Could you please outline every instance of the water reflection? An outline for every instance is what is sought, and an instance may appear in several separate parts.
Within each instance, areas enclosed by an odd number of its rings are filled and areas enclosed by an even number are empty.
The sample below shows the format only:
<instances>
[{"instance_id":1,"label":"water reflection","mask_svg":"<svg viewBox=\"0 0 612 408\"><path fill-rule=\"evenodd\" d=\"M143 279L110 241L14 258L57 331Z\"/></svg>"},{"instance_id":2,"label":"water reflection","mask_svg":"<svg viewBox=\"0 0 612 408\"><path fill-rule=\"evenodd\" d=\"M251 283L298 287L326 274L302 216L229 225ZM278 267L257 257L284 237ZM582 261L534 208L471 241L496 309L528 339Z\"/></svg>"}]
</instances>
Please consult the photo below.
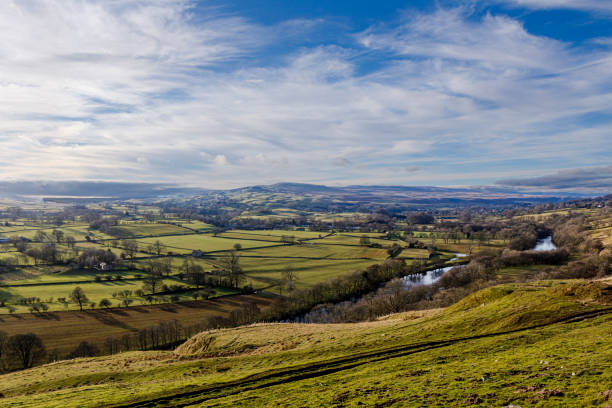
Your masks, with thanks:
<instances>
[{"instance_id":1,"label":"water reflection","mask_svg":"<svg viewBox=\"0 0 612 408\"><path fill-rule=\"evenodd\" d=\"M447 271L454 267L452 266L431 270L426 272L422 274L413 274L402 277L403 287L408 288L420 285L431 285L437 282L442 276L442 275Z\"/></svg>"},{"instance_id":2,"label":"water reflection","mask_svg":"<svg viewBox=\"0 0 612 408\"><path fill-rule=\"evenodd\" d=\"M539 240L538 239L536 246L532 249L535 251L547 251L556 250L557 246L552 242L552 236L549 236L543 239Z\"/></svg>"}]
</instances>

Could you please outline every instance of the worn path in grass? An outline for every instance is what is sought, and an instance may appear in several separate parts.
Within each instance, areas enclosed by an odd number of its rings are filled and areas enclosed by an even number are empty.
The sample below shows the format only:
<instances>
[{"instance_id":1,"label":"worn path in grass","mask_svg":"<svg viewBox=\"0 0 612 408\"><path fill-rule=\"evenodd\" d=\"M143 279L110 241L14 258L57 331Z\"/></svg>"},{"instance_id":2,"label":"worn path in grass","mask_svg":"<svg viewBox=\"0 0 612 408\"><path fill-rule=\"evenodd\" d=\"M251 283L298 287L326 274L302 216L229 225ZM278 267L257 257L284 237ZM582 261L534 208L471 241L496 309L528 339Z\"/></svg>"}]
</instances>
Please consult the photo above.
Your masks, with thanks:
<instances>
[{"instance_id":1,"label":"worn path in grass","mask_svg":"<svg viewBox=\"0 0 612 408\"><path fill-rule=\"evenodd\" d=\"M355 368L359 366L406 356L416 353L425 352L436 348L445 347L468 341L501 336L542 328L563 323L569 323L594 318L612 313L612 307L599 310L579 313L561 318L549 323L530 326L518 329L441 341L436 341L414 344L352 355L337 359L333 359L316 364L308 364L287 369L275 370L254 375L238 380L225 383L209 385L200 389L170 396L122 405L116 405L117 408L138 407L186 407L244 392L261 389L297 381L324 376Z\"/></svg>"},{"instance_id":2,"label":"worn path in grass","mask_svg":"<svg viewBox=\"0 0 612 408\"><path fill-rule=\"evenodd\" d=\"M480 404L484 406L603 406L612 378L609 368L612 346L609 340L612 327L612 287L606 282L566 281L540 281L524 284L506 284L482 290L445 309L402 313L371 322L326 325L288 324L262 324L203 332L193 337L173 352L134 352L105 357L70 360L0 376L1 403L8 407L191 406L359 406L374 406L382 401L389 406L432 406L441 407Z\"/></svg>"}]
</instances>

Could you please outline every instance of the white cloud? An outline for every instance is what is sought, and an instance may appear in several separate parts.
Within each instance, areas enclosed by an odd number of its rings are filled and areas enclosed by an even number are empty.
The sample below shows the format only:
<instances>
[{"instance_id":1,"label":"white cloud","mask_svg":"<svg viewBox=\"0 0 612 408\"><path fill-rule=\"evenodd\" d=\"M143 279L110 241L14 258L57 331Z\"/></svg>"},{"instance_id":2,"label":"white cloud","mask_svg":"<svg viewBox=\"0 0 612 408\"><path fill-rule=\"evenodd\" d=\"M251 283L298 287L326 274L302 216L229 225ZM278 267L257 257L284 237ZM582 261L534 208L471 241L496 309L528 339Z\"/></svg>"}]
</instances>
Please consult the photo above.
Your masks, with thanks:
<instances>
[{"instance_id":1,"label":"white cloud","mask_svg":"<svg viewBox=\"0 0 612 408\"><path fill-rule=\"evenodd\" d=\"M430 148L430 144L428 141L406 140L401 140L394 143L392 150L393 153L397 154L418 153L426 151Z\"/></svg>"},{"instance_id":2,"label":"white cloud","mask_svg":"<svg viewBox=\"0 0 612 408\"><path fill-rule=\"evenodd\" d=\"M513 5L533 8L542 9L579 9L584 10L607 11L612 11L612 3L606 0L500 0Z\"/></svg>"},{"instance_id":3,"label":"white cloud","mask_svg":"<svg viewBox=\"0 0 612 408\"><path fill-rule=\"evenodd\" d=\"M216 155L214 159L213 160L214 164L218 166L224 166L228 165L228 161L225 155L221 155L220 153L220 155Z\"/></svg>"},{"instance_id":4,"label":"white cloud","mask_svg":"<svg viewBox=\"0 0 612 408\"><path fill-rule=\"evenodd\" d=\"M261 27L239 17L218 15L211 10L195 14L190 2L167 0L148 1L10 0L0 3L0 168L7 178L101 179L206 183L209 188L291 180L309 182L452 183L474 175L473 164L484 161L489 168L509 158L532 158L539 161L580 160L600 152L610 137L605 123L594 124L586 130L572 118L594 111L612 112L612 55L606 51L587 51L547 38L532 35L517 21L497 15L474 20L463 8L415 15L396 28L375 27L357 35L366 52L382 52L392 58L362 75L358 67L361 50L324 45L290 51L280 63L268 64L252 57L265 44L284 41L277 33L317 27L321 22L296 21L276 27ZM487 171L488 178L505 171Z\"/></svg>"},{"instance_id":5,"label":"white cloud","mask_svg":"<svg viewBox=\"0 0 612 408\"><path fill-rule=\"evenodd\" d=\"M399 28L387 31L372 29L366 31L359 36L359 40L368 48L387 49L404 55L408 55L485 64L502 65L505 69L507 75L516 74L516 70L533 69L547 69L551 64L560 59L564 45L550 39L529 34L519 22L508 17L487 15L482 20L473 22L468 19L467 10L460 8L442 9L430 14L419 14L411 16L408 21Z\"/></svg>"}]
</instances>

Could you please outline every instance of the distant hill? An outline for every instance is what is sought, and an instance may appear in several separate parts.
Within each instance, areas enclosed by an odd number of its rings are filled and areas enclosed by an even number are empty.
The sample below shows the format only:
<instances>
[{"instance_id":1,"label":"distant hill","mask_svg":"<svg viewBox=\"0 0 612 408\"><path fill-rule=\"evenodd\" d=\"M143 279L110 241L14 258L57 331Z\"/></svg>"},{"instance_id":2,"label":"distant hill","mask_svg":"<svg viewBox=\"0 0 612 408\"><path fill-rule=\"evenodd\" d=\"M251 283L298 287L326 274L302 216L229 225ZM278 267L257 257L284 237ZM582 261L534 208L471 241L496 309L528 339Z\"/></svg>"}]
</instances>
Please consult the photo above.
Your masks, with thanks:
<instances>
[{"instance_id":1,"label":"distant hill","mask_svg":"<svg viewBox=\"0 0 612 408\"><path fill-rule=\"evenodd\" d=\"M562 192L528 192L491 186L463 188L457 188L426 186L377 186L353 185L341 187L299 183L280 183L269 185L258 185L226 190L211 190L158 183L135 183L88 181L5 181L0 183L0 198L32 198L66 202L75 201L93 201L139 199L151 200L166 198L224 195L230 198L239 200L244 194L257 194L262 203L273 205L277 202L291 206L291 201L312 200L322 203L327 202L345 203L355 205L399 205L403 206L418 205L450 206L465 205L511 205L561 201L585 197L585 195Z\"/></svg>"},{"instance_id":2,"label":"distant hill","mask_svg":"<svg viewBox=\"0 0 612 408\"><path fill-rule=\"evenodd\" d=\"M563 201L584 196L579 194L567 193L525 192L497 187L487 187L455 188L427 186L373 186L355 185L340 187L310 184L290 183L277 183L279 184L250 186L226 191L229 196L235 198L245 194L258 194L264 201L266 195L274 196L275 202L280 198L305 198L321 201L328 200L347 204L416 206L506 205L532 204ZM296 203L284 201L284 205L292 208Z\"/></svg>"},{"instance_id":3,"label":"distant hill","mask_svg":"<svg viewBox=\"0 0 612 408\"><path fill-rule=\"evenodd\" d=\"M111 199L150 198L173 195L202 193L207 190L187 188L175 185L154 183L133 183L93 181L5 181L0 183L0 197L9 198L22 198L26 197L41 198L88 198Z\"/></svg>"}]
</instances>

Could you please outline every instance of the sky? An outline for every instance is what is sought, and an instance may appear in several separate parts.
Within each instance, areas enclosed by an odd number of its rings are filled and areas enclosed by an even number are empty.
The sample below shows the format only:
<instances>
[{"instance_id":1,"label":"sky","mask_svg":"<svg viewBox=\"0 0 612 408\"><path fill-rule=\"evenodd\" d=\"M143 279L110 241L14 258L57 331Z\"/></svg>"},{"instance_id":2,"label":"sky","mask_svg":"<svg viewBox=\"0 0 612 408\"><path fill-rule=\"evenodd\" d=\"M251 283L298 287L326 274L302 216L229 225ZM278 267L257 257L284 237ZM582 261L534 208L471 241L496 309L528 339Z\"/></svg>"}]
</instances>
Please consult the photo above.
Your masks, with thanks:
<instances>
[{"instance_id":1,"label":"sky","mask_svg":"<svg viewBox=\"0 0 612 408\"><path fill-rule=\"evenodd\" d=\"M0 2L0 170L3 180L95 180L174 183L207 188L226 188L281 182L298 182L334 185L422 185L455 186L490 185L519 189L612 192L612 0L415 0L409 1L323 0L4 0Z\"/></svg>"}]
</instances>

